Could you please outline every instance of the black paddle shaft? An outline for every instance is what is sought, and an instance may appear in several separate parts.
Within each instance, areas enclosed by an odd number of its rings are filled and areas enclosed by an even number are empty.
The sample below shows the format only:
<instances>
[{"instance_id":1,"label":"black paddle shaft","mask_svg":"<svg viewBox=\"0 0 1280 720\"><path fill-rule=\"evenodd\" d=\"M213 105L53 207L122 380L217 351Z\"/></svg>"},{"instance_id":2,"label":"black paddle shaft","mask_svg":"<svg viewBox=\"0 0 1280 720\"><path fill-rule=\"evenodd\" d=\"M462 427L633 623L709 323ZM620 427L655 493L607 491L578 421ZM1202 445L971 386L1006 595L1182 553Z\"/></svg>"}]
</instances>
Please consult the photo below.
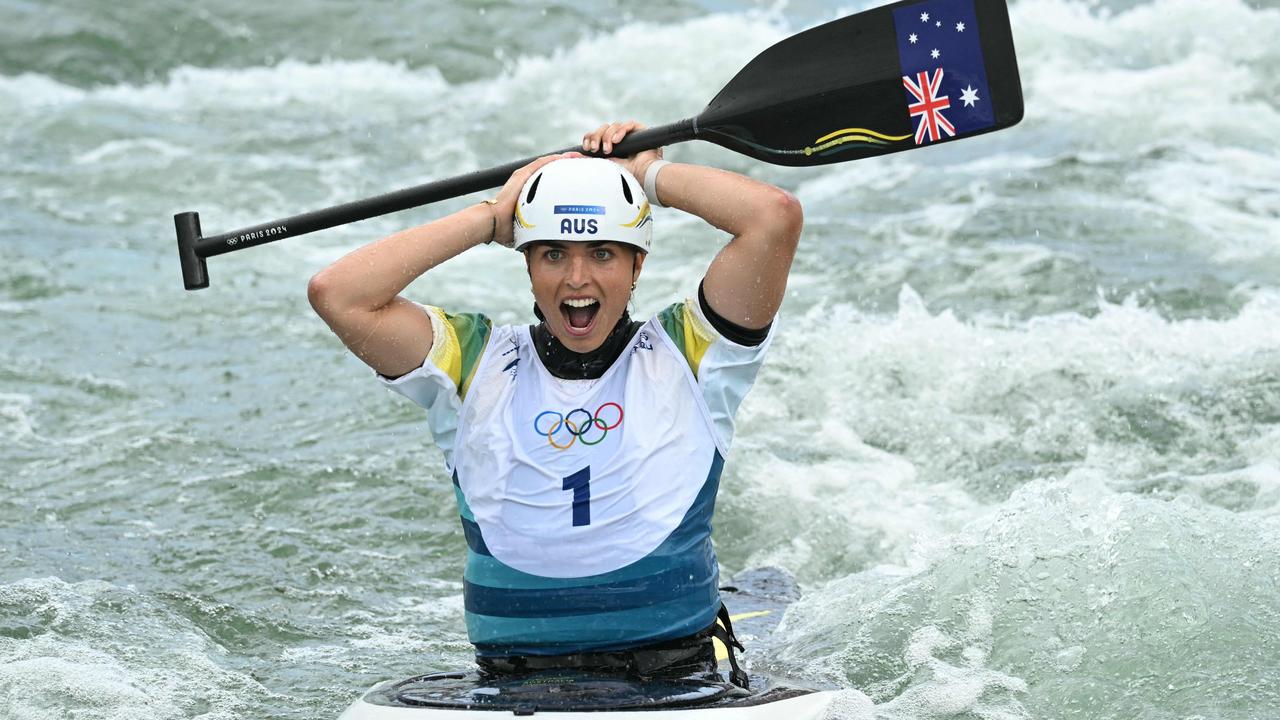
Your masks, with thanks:
<instances>
[{"instance_id":1,"label":"black paddle shaft","mask_svg":"<svg viewBox=\"0 0 1280 720\"><path fill-rule=\"evenodd\" d=\"M1006 0L902 0L811 28L771 46L748 63L696 117L628 135L609 155L620 157L697 138L772 164L791 166L823 165L909 150L1012 127L1023 117L1023 101ZM536 158L527 159L203 239L197 213L185 212L174 216L185 287L190 290L208 287L206 258L503 185L513 172ZM581 151L576 146L558 152Z\"/></svg>"},{"instance_id":2,"label":"black paddle shaft","mask_svg":"<svg viewBox=\"0 0 1280 720\"><path fill-rule=\"evenodd\" d=\"M532 157L503 165L290 217L245 228L216 236L202 237L197 212L184 212L174 216L184 283L188 291L209 286L206 258L276 241L501 186L514 172L538 158ZM683 121L633 133L613 147L612 156L625 157L647 150L693 139L695 135L693 120ZM582 151L581 147L570 147L556 152Z\"/></svg>"}]
</instances>

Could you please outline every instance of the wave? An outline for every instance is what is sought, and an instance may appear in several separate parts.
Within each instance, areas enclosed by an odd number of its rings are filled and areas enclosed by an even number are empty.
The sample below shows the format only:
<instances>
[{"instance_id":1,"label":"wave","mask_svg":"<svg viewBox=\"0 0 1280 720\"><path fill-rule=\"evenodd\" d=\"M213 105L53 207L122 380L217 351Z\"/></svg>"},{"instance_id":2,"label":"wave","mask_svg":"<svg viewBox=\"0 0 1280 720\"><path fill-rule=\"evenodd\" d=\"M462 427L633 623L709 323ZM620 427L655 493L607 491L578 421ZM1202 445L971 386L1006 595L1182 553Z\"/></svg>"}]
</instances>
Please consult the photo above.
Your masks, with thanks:
<instances>
[{"instance_id":1,"label":"wave","mask_svg":"<svg viewBox=\"0 0 1280 720\"><path fill-rule=\"evenodd\" d=\"M948 311L930 313L914 290L903 288L896 316L883 316L844 305L818 305L801 318L784 318L788 327L739 418L739 444L723 487L737 512L726 557L737 566L782 564L810 582L821 582L882 563L905 563L920 532L953 532L998 507L1025 484L1083 473L1103 476L1109 491L1167 499L1192 498L1206 507L1238 513L1276 513L1280 507L1278 432L1272 408L1280 405L1280 354L1274 329L1280 321L1280 294L1260 290L1235 317L1225 320L1169 320L1152 308L1100 300L1096 316L1067 313L1013 323L1001 317L963 321Z\"/></svg>"},{"instance_id":2,"label":"wave","mask_svg":"<svg viewBox=\"0 0 1280 720\"><path fill-rule=\"evenodd\" d=\"M855 686L876 702L874 717L1127 718L1145 716L1252 718L1265 713L1280 691L1272 661L1280 647L1280 605L1273 587L1279 569L1280 525L1183 501L1167 502L1108 490L1105 471L1079 470L1057 480L1036 481L1019 489L999 510L953 534L923 538L905 564L881 566L841 578L812 591L788 611L768 668Z\"/></svg>"},{"instance_id":3,"label":"wave","mask_svg":"<svg viewBox=\"0 0 1280 720\"><path fill-rule=\"evenodd\" d=\"M220 664L226 651L188 620L146 594L100 581L66 582L57 578L36 578L0 585L0 646L6 661L0 668L0 686L6 689L9 717L44 718L75 716L115 720L196 715L213 720L230 720L243 716L251 702L260 703L272 695L247 674L226 669Z\"/></svg>"},{"instance_id":4,"label":"wave","mask_svg":"<svg viewBox=\"0 0 1280 720\"><path fill-rule=\"evenodd\" d=\"M78 87L147 82L182 66L241 68L274 64L284 58L310 63L374 58L404 62L413 67L439 66L456 81L491 75L501 68L503 57L561 45L616 26L618 16L600 12L590 0L559 0L553 3L461 3L444 6L433 0L407 0L381 12L304 0L294 3L265 5L222 0L195 6L175 0L127 0L109 5L83 0L68 0L54 4L0 2L0 74L39 73ZM695 14L698 9L682 4L657 2L645 14L660 21L677 21Z\"/></svg>"},{"instance_id":5,"label":"wave","mask_svg":"<svg viewBox=\"0 0 1280 720\"><path fill-rule=\"evenodd\" d=\"M288 215L302 207L327 205L570 145L604 119L632 116L664 122L695 113L726 78L666 62L703 36L720 35L737 38L733 45L708 52L707 63L731 69L787 33L772 18L754 15L715 15L664 28L633 22L614 32L586 38L569 47L509 58L498 76L460 83L447 79L441 69L380 60L283 61L269 66L246 68L178 67L157 81L82 88L34 73L0 78L0 124L12 125L17 143L0 151L0 164L23 177L15 186L16 200L74 221L83 186L133 191L117 219L124 225L173 214L174 192L195 191L224 205L200 203L206 223L221 214ZM153 206L158 198L167 198L165 208Z\"/></svg>"}]
</instances>

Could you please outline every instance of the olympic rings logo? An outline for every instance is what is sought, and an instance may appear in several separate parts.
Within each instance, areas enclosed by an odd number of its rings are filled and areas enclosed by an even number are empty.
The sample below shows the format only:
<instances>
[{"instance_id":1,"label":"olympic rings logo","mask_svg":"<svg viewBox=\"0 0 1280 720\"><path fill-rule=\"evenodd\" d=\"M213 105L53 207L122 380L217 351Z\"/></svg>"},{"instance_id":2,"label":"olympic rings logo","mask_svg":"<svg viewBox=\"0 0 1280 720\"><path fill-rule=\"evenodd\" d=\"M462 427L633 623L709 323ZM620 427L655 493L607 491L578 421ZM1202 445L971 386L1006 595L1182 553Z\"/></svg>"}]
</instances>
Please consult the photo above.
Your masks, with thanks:
<instances>
[{"instance_id":1,"label":"olympic rings logo","mask_svg":"<svg viewBox=\"0 0 1280 720\"><path fill-rule=\"evenodd\" d=\"M538 435L546 437L550 445L558 450L566 450L579 441L588 446L596 445L603 441L609 432L622 424L624 415L622 407L617 402L606 402L598 407L594 414L583 408L577 408L564 414L554 411L543 411L534 419L533 428ZM563 430L568 433L568 442L557 442L556 436Z\"/></svg>"}]
</instances>

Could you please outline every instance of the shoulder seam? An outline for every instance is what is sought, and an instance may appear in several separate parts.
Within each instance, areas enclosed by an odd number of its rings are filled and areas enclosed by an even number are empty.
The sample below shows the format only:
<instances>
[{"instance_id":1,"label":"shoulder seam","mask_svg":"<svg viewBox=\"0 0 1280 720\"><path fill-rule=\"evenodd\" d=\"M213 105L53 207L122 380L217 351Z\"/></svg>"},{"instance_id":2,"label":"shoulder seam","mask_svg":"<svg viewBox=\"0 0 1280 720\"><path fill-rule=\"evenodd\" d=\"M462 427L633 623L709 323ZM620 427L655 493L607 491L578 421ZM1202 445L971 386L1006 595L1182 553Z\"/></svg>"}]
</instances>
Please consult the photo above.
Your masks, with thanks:
<instances>
[{"instance_id":1,"label":"shoulder seam","mask_svg":"<svg viewBox=\"0 0 1280 720\"><path fill-rule=\"evenodd\" d=\"M484 357L484 349L473 363L467 375L459 385L459 396L464 399L469 391L471 384ZM485 335L481 345L483 348L487 348L489 341L492 337L493 327L491 323L487 325Z\"/></svg>"},{"instance_id":2,"label":"shoulder seam","mask_svg":"<svg viewBox=\"0 0 1280 720\"><path fill-rule=\"evenodd\" d=\"M427 359L447 375L454 383L456 388L460 386L461 377L461 353L460 346L454 327L444 318L444 312L441 308L434 306L423 306L430 318L434 337Z\"/></svg>"},{"instance_id":3,"label":"shoulder seam","mask_svg":"<svg viewBox=\"0 0 1280 720\"><path fill-rule=\"evenodd\" d=\"M699 305L693 298L686 298L684 306L688 314L694 322L694 332L699 338L708 342L713 342L720 338L720 334L703 314Z\"/></svg>"}]
</instances>

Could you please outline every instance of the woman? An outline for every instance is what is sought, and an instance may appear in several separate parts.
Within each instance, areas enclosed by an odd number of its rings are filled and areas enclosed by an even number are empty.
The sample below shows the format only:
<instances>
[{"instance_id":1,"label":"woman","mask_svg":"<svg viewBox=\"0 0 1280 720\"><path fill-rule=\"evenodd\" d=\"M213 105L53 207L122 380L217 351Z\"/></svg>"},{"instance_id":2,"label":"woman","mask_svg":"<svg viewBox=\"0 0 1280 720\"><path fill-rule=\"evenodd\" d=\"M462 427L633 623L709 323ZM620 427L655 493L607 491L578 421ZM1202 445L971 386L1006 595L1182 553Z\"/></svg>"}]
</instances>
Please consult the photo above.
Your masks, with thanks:
<instances>
[{"instance_id":1,"label":"woman","mask_svg":"<svg viewBox=\"0 0 1280 720\"><path fill-rule=\"evenodd\" d=\"M711 641L720 605L710 523L719 477L733 433L733 416L763 360L801 230L802 212L795 198L780 189L719 169L664 162L658 150L610 161L572 153L541 158L514 173L495 198L358 249L316 275L308 287L312 305L349 349L377 372L384 384L421 405L451 473L468 548L464 587L467 625L481 668L493 672L575 667L653 675L715 670ZM482 314L451 314L398 296L413 279L472 247L494 241L523 252L540 321L536 326L495 326ZM733 236L708 267L696 298L670 305L646 322L632 321L626 310L649 250L653 225L649 202L692 213ZM604 125L583 137L583 151L607 153L629 133L644 127L632 122Z\"/></svg>"}]
</instances>

